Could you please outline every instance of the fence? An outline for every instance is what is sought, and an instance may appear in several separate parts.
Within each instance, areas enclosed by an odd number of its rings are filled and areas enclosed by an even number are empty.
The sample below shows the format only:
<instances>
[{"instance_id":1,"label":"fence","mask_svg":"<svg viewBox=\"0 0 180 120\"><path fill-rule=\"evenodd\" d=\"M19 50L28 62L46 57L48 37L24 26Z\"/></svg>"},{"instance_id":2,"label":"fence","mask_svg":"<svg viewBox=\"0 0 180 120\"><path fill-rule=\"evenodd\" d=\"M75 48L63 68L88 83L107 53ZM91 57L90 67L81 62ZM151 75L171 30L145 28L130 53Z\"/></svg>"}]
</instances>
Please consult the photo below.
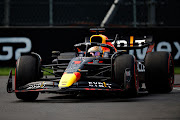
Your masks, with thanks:
<instances>
[{"instance_id":1,"label":"fence","mask_svg":"<svg viewBox=\"0 0 180 120\"><path fill-rule=\"evenodd\" d=\"M116 8L111 17L109 22L104 26L132 27L153 26L180 26L180 13L179 15L180 7L180 0L0 0L0 26L100 26L103 20L112 6L113 4Z\"/></svg>"}]
</instances>

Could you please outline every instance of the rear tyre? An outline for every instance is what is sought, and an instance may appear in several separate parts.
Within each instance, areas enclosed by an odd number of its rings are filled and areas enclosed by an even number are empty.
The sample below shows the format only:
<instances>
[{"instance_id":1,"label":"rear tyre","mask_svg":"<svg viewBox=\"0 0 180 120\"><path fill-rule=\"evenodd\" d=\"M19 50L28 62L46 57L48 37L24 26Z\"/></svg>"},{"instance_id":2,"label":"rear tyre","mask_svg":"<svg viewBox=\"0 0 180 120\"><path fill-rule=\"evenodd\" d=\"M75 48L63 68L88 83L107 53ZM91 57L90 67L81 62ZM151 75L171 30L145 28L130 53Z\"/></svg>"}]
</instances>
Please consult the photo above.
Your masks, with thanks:
<instances>
[{"instance_id":1,"label":"rear tyre","mask_svg":"<svg viewBox=\"0 0 180 120\"><path fill-rule=\"evenodd\" d=\"M115 83L116 83L122 87L120 88L125 90L125 92L124 93L120 93L123 94L123 96L129 97L133 97L137 96L139 88L139 83L137 77L137 68L136 61L134 57L134 56L126 54L123 54L123 55L116 57L116 58L114 62L114 77ZM129 69L130 73L130 81L128 82L126 81L125 76L125 70L128 69Z\"/></svg>"},{"instance_id":2,"label":"rear tyre","mask_svg":"<svg viewBox=\"0 0 180 120\"><path fill-rule=\"evenodd\" d=\"M172 91L174 82L174 68L173 59L170 53L166 52L152 52L147 54L145 60L145 74L146 86L147 90L151 93L167 93Z\"/></svg>"},{"instance_id":3,"label":"rear tyre","mask_svg":"<svg viewBox=\"0 0 180 120\"><path fill-rule=\"evenodd\" d=\"M38 58L34 56L28 55L24 56L22 56L17 60L16 69L16 73L15 77L16 77L15 88L16 90L20 90L22 89L20 88L28 83L37 81L40 77L40 62ZM16 92L16 97L19 99L21 99L25 101L31 101L36 100L39 94L39 92Z\"/></svg>"}]
</instances>

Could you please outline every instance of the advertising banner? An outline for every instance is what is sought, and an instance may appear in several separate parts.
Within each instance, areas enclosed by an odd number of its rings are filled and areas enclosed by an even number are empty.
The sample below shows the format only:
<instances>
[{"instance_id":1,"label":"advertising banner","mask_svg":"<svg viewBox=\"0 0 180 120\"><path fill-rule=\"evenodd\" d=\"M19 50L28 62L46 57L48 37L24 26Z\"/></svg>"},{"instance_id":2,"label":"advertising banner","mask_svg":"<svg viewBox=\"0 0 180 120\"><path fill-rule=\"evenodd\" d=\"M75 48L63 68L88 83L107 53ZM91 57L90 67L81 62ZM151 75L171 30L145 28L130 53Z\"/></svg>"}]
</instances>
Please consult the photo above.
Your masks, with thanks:
<instances>
[{"instance_id":1,"label":"advertising banner","mask_svg":"<svg viewBox=\"0 0 180 120\"><path fill-rule=\"evenodd\" d=\"M79 43L84 42L86 37L89 37L93 34L89 32L89 28L0 28L0 67L15 67L16 61L21 55L26 54L31 52L35 52L41 55L43 64L49 64L52 62L51 53L53 51L68 52L72 52L74 49L73 45ZM119 41L117 41L117 48L120 47L121 43L125 44L128 39L130 39L130 36L134 36L134 42L140 42L145 39L146 35L151 35L153 40L155 44L153 51L166 51L171 53L174 59L175 66L180 66L180 40L178 40L178 32L180 29L175 28L167 29L158 29L154 28L148 29L143 28L143 29L128 28L124 29L116 28L108 28L104 34L110 39L114 39L115 34L119 34ZM144 59L146 54L147 48L138 49L127 51L131 54L135 55L139 59ZM121 37L124 35L125 37ZM141 36L141 38L138 37Z\"/></svg>"}]
</instances>

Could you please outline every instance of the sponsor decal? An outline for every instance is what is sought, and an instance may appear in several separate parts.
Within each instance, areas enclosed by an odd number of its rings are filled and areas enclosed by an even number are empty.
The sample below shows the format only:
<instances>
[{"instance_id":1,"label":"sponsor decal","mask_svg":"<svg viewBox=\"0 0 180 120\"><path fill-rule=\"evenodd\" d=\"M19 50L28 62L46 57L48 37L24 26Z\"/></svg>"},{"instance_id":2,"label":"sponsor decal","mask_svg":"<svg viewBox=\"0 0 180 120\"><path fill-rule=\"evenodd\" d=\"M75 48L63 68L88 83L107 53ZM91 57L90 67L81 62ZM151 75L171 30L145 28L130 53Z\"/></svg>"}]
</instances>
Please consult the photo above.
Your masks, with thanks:
<instances>
[{"instance_id":1,"label":"sponsor decal","mask_svg":"<svg viewBox=\"0 0 180 120\"><path fill-rule=\"evenodd\" d=\"M89 83L89 87L93 87L104 88L111 88L111 85L113 84L102 82L87 82Z\"/></svg>"},{"instance_id":2,"label":"sponsor decal","mask_svg":"<svg viewBox=\"0 0 180 120\"><path fill-rule=\"evenodd\" d=\"M41 82L43 83L37 83L28 85L28 89L27 87L28 91L30 89L35 89L44 88L45 86L45 82Z\"/></svg>"},{"instance_id":3,"label":"sponsor decal","mask_svg":"<svg viewBox=\"0 0 180 120\"><path fill-rule=\"evenodd\" d=\"M146 35L144 39L140 40L134 40L134 36L130 36L130 42L127 41L129 40L117 40L116 43L117 44L116 48L118 49L120 47L127 47L129 42L131 48L132 47L133 47L134 44L138 45L139 47L143 45L145 42ZM113 45L115 41L113 41L112 43Z\"/></svg>"},{"instance_id":4,"label":"sponsor decal","mask_svg":"<svg viewBox=\"0 0 180 120\"><path fill-rule=\"evenodd\" d=\"M83 61L74 61L73 64L79 64Z\"/></svg>"}]
</instances>

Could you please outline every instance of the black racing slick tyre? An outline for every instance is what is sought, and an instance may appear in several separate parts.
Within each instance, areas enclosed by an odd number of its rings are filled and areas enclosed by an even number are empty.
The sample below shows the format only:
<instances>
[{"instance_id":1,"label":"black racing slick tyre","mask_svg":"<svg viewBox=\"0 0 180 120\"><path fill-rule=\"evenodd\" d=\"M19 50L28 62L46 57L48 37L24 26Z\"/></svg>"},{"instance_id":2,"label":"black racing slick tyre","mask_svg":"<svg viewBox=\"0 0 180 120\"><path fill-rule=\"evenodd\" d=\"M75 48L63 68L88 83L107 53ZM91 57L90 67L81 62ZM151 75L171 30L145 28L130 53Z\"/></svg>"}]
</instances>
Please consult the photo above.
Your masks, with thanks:
<instances>
[{"instance_id":1,"label":"black racing slick tyre","mask_svg":"<svg viewBox=\"0 0 180 120\"><path fill-rule=\"evenodd\" d=\"M21 90L21 87L31 82L33 82L37 81L40 77L40 62L38 58L34 56L30 55L24 55L26 56L21 56L17 61L16 67L15 82L15 89L17 90ZM39 94L39 92L16 92L16 97L19 99L21 99L25 101L31 101L36 100Z\"/></svg>"},{"instance_id":2,"label":"black racing slick tyre","mask_svg":"<svg viewBox=\"0 0 180 120\"><path fill-rule=\"evenodd\" d=\"M137 69L136 60L134 56L128 54L124 54L122 55L121 55L117 57L116 58L114 62L114 77L115 83L116 83L121 86L121 89L124 89L123 95L127 96L128 97L133 97L137 96L139 88L139 84L137 74ZM125 77L125 71L128 69L130 72L130 79L127 81Z\"/></svg>"},{"instance_id":3,"label":"black racing slick tyre","mask_svg":"<svg viewBox=\"0 0 180 120\"><path fill-rule=\"evenodd\" d=\"M146 87L148 91L148 92L153 93L167 93L172 91L174 82L174 68L173 59L170 53L166 52L152 52L147 54L145 60L145 81Z\"/></svg>"}]
</instances>

